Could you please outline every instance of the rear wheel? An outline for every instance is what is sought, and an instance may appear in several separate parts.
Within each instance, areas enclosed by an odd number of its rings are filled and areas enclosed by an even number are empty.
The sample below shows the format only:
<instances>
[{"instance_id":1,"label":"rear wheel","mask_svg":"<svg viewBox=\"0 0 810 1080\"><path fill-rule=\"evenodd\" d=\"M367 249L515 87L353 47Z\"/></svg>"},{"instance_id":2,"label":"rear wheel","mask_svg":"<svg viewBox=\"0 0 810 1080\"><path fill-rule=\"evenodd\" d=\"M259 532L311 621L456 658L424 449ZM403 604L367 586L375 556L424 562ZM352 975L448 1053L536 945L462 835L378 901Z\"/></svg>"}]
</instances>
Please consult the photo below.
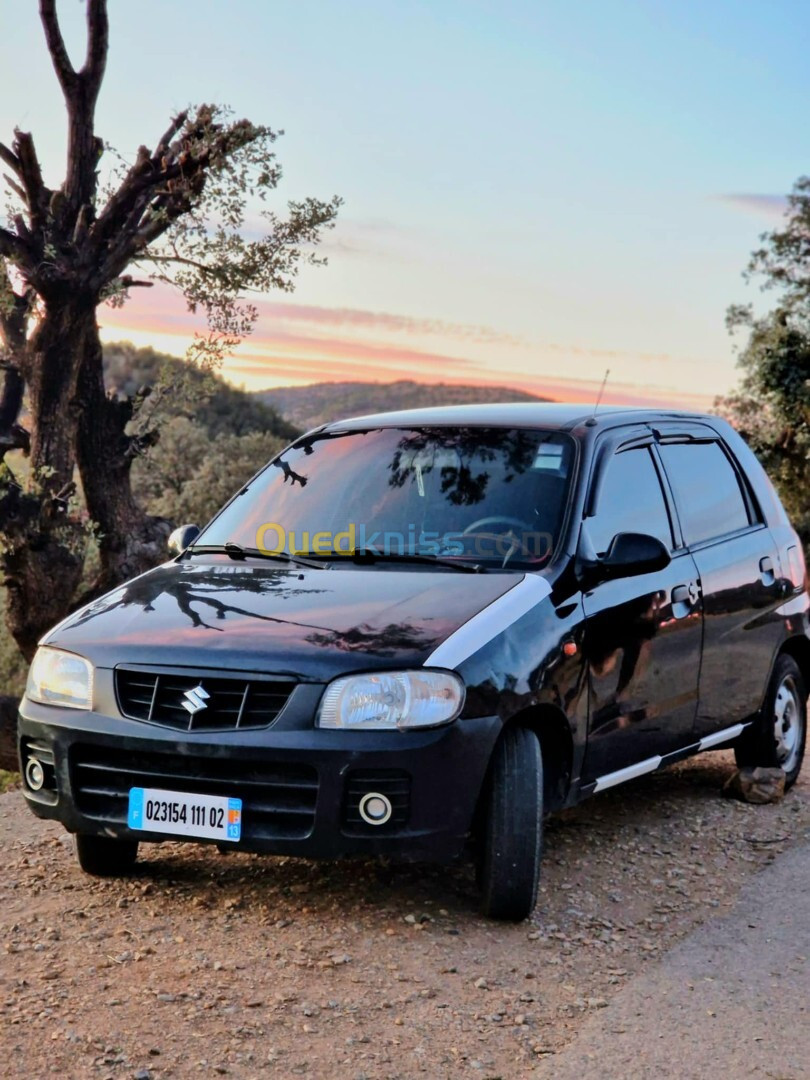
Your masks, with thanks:
<instances>
[{"instance_id":1,"label":"rear wheel","mask_svg":"<svg viewBox=\"0 0 810 1080\"><path fill-rule=\"evenodd\" d=\"M779 767L785 772L785 788L791 787L799 775L805 751L807 720L807 691L801 671L791 656L781 655L777 659L766 694L761 714L751 727L745 731L734 750L738 767L754 766Z\"/></svg>"},{"instance_id":2,"label":"rear wheel","mask_svg":"<svg viewBox=\"0 0 810 1080\"><path fill-rule=\"evenodd\" d=\"M138 841L105 837L87 834L74 834L74 849L79 865L84 872L94 876L109 877L127 876L132 872L137 858L138 850Z\"/></svg>"},{"instance_id":3,"label":"rear wheel","mask_svg":"<svg viewBox=\"0 0 810 1080\"><path fill-rule=\"evenodd\" d=\"M510 728L504 733L494 752L484 798L477 875L482 894L482 913L493 918L518 922L530 916L536 903L542 847L543 773L540 743L534 733L524 728Z\"/></svg>"}]
</instances>

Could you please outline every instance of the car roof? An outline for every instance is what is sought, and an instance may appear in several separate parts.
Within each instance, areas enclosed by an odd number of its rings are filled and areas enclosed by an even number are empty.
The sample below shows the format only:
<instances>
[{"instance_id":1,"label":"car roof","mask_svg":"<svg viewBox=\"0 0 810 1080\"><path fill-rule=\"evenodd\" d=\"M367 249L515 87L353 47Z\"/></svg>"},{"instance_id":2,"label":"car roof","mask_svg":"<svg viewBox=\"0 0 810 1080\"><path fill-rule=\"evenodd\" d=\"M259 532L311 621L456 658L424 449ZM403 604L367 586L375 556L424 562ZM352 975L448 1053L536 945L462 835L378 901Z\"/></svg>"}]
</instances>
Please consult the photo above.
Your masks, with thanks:
<instances>
[{"instance_id":1,"label":"car roof","mask_svg":"<svg viewBox=\"0 0 810 1080\"><path fill-rule=\"evenodd\" d=\"M595 415L593 406L580 403L507 402L442 406L363 415L333 422L325 426L327 431L352 430L386 427L481 426L571 430L591 419ZM629 422L645 423L666 420L718 419L698 413L675 410L609 406L605 405L596 410L596 427L610 427Z\"/></svg>"}]
</instances>

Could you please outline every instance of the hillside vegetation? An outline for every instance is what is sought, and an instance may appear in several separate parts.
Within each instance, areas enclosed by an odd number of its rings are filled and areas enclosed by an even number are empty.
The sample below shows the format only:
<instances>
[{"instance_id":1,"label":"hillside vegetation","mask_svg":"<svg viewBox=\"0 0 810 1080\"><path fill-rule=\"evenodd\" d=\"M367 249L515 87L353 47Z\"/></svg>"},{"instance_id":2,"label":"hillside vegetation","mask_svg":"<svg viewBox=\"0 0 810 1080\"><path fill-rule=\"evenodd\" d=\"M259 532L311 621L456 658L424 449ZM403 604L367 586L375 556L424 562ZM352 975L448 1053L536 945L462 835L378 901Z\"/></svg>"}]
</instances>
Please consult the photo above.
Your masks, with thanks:
<instances>
[{"instance_id":1,"label":"hillside vegetation","mask_svg":"<svg viewBox=\"0 0 810 1080\"><path fill-rule=\"evenodd\" d=\"M135 395L144 387L165 386L170 392L162 397L159 407L167 415L191 418L212 438L222 434L239 436L258 431L271 433L288 440L298 434L296 427L282 418L274 408L259 397L232 386L216 373L205 372L181 359L147 348L138 348L126 342L104 345L104 368L106 386L121 396Z\"/></svg>"},{"instance_id":2,"label":"hillside vegetation","mask_svg":"<svg viewBox=\"0 0 810 1080\"><path fill-rule=\"evenodd\" d=\"M508 387L436 384L425 384L406 379L389 383L357 382L327 382L298 387L284 387L256 392L255 397L275 409L287 420L298 428L306 430L336 419L378 412L430 406L515 401L547 401L552 400Z\"/></svg>"}]
</instances>

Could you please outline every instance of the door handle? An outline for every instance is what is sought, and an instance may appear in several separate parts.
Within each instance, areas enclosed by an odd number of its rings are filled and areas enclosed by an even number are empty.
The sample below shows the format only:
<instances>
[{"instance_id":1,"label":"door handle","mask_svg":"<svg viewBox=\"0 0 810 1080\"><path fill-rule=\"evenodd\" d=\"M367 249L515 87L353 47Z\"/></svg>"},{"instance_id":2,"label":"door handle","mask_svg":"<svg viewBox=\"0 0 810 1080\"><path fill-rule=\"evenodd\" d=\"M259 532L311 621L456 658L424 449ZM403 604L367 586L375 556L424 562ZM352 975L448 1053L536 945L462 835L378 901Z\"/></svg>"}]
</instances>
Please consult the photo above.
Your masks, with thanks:
<instances>
[{"instance_id":1,"label":"door handle","mask_svg":"<svg viewBox=\"0 0 810 1080\"><path fill-rule=\"evenodd\" d=\"M764 556L759 561L760 579L764 585L768 586L773 585L776 580L773 559L769 556Z\"/></svg>"},{"instance_id":2,"label":"door handle","mask_svg":"<svg viewBox=\"0 0 810 1080\"><path fill-rule=\"evenodd\" d=\"M693 581L688 583L683 584L673 587L671 594L671 600L673 607L673 615L676 617L682 617L688 613L688 609L692 608L697 604L700 597L700 585ZM685 605L687 610L679 612L675 610L675 605Z\"/></svg>"}]
</instances>

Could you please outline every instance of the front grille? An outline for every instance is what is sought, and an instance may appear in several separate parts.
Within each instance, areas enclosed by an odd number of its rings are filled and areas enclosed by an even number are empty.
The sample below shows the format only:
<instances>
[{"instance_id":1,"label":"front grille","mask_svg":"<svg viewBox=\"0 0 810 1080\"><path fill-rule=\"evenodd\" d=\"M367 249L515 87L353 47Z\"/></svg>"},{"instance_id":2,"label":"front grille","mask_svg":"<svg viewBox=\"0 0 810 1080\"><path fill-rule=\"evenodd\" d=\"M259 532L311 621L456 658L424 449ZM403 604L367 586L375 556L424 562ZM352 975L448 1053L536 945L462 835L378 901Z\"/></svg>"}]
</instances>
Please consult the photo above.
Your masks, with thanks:
<instances>
[{"instance_id":1,"label":"front grille","mask_svg":"<svg viewBox=\"0 0 810 1080\"><path fill-rule=\"evenodd\" d=\"M411 779L409 774L403 770L383 769L356 770L349 772L346 783L344 809L344 822L346 831L368 833L401 828L407 824L409 816ZM387 796L392 805L392 815L384 825L370 825L360 816L359 805L364 795L374 792Z\"/></svg>"},{"instance_id":2,"label":"front grille","mask_svg":"<svg viewBox=\"0 0 810 1080\"><path fill-rule=\"evenodd\" d=\"M133 786L202 794L221 795L243 799L242 839L300 839L308 836L314 824L319 776L313 767L301 764L255 760L247 761L146 751L132 751L78 744L71 748L71 776L74 798L80 812L96 820L126 825L129 791Z\"/></svg>"},{"instance_id":3,"label":"front grille","mask_svg":"<svg viewBox=\"0 0 810 1080\"><path fill-rule=\"evenodd\" d=\"M204 673L179 674L119 667L115 671L116 694L120 711L127 717L185 731L207 731L265 727L273 723L284 707L296 684L291 680L209 676Z\"/></svg>"}]
</instances>

